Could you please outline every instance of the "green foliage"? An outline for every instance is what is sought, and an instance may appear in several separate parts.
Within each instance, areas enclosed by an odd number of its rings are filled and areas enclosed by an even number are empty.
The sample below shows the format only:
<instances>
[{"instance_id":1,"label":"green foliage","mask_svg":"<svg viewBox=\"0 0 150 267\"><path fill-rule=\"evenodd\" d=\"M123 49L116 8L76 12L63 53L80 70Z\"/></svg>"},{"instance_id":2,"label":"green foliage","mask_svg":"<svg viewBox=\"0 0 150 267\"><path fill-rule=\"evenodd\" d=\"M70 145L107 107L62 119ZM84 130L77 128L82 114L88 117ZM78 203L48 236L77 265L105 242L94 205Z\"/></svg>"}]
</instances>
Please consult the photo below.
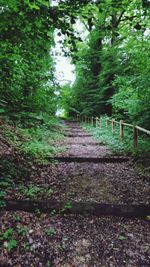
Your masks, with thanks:
<instances>
[{"instance_id":1,"label":"green foliage","mask_svg":"<svg viewBox=\"0 0 150 267\"><path fill-rule=\"evenodd\" d=\"M53 144L55 141L63 138L63 128L57 118L51 117L44 113L38 115L33 113L25 114L25 118L21 112L21 119L18 120L17 125L14 129L14 126L10 127L6 123L1 126L2 131L9 143L13 146L17 148L27 156L37 159L43 160L59 151L61 151L64 149L63 147L59 148L55 148ZM15 168L13 171L13 166L9 166L8 170L15 173ZM14 165L10 163L12 162L7 162L8 165Z\"/></svg>"},{"instance_id":2,"label":"green foliage","mask_svg":"<svg viewBox=\"0 0 150 267\"><path fill-rule=\"evenodd\" d=\"M117 117L133 122L149 129L150 105L150 83L149 74L150 70L149 57L149 43L148 16L149 10L144 8L141 1L130 1L126 0L117 2L109 0L103 1L96 1L96 3L90 0L86 7L83 7L80 15L80 19L89 31L88 39L81 44L77 43L78 52L74 52L76 59L76 80L74 84L71 88L65 89L62 95L66 101L63 100L63 106L70 116L78 113L89 116L104 114L111 116L113 113ZM90 10L92 10L92 15L90 18ZM93 5L91 7L91 1Z\"/></svg>"},{"instance_id":3,"label":"green foliage","mask_svg":"<svg viewBox=\"0 0 150 267\"><path fill-rule=\"evenodd\" d=\"M1 25L1 31L3 40L1 44L1 70L0 70L2 79L0 95L3 102L3 108L8 115L13 112L28 111L40 111L38 110L49 112L49 114L54 114L56 107L54 90L55 88L53 81L53 65L52 58L49 54L49 50L53 44L53 28L50 17L48 17L48 11L44 10L41 5L38 9L26 2L22 3L10 1L6 5L5 0L3 10L1 14L3 23ZM44 2L41 1L42 6Z\"/></svg>"},{"instance_id":4,"label":"green foliage","mask_svg":"<svg viewBox=\"0 0 150 267\"><path fill-rule=\"evenodd\" d=\"M110 123L106 129L105 125L105 119L103 116L103 126L102 128L98 127L96 128L90 125L84 124L83 125L94 137L102 143L110 146L110 147L115 154L119 154L123 155L123 154L127 155L138 156L142 155L146 157L149 157L150 152L149 143L149 136L145 135L139 133L138 148L134 149L133 148L133 131L131 128L125 127L124 132L124 136L123 141L124 142L120 143L119 136L119 125L116 126L114 134L112 134L112 129Z\"/></svg>"},{"instance_id":5,"label":"green foliage","mask_svg":"<svg viewBox=\"0 0 150 267\"><path fill-rule=\"evenodd\" d=\"M61 213L64 213L66 210L70 210L72 208L72 204L69 200L65 205L63 209L62 208Z\"/></svg>"},{"instance_id":6,"label":"green foliage","mask_svg":"<svg viewBox=\"0 0 150 267\"><path fill-rule=\"evenodd\" d=\"M71 209L72 207L72 203L71 202L67 202L64 208L65 209Z\"/></svg>"},{"instance_id":7,"label":"green foliage","mask_svg":"<svg viewBox=\"0 0 150 267\"><path fill-rule=\"evenodd\" d=\"M124 235L119 235L118 237L118 241L119 240L123 241L127 239L126 238Z\"/></svg>"},{"instance_id":8,"label":"green foliage","mask_svg":"<svg viewBox=\"0 0 150 267\"><path fill-rule=\"evenodd\" d=\"M0 208L6 207L5 206L6 204L4 199L6 195L6 192L1 190L0 191Z\"/></svg>"},{"instance_id":9,"label":"green foliage","mask_svg":"<svg viewBox=\"0 0 150 267\"><path fill-rule=\"evenodd\" d=\"M52 237L56 235L56 230L53 228L48 228L50 229L46 229L45 232L46 235Z\"/></svg>"},{"instance_id":10,"label":"green foliage","mask_svg":"<svg viewBox=\"0 0 150 267\"><path fill-rule=\"evenodd\" d=\"M41 186L31 185L27 186L29 187L22 185L20 185L18 189L21 194L28 198L32 199L36 199L40 196L46 197L50 197L53 193L53 189L51 188L45 188Z\"/></svg>"},{"instance_id":11,"label":"green foliage","mask_svg":"<svg viewBox=\"0 0 150 267\"><path fill-rule=\"evenodd\" d=\"M26 140L21 146L20 149L28 155L35 158L39 158L43 159L54 154L59 151L59 147L58 149L53 146L52 143L53 141L62 138L63 136L60 132L56 132L56 130L52 128L51 131L47 127L43 126L44 127L39 127L35 128L33 127L29 129L22 130L23 133Z\"/></svg>"},{"instance_id":12,"label":"green foliage","mask_svg":"<svg viewBox=\"0 0 150 267\"><path fill-rule=\"evenodd\" d=\"M17 242L13 237L14 232L13 228L9 227L9 228L5 230L1 235L0 233L0 241L3 242L3 246L9 251L10 251L16 248L17 246Z\"/></svg>"},{"instance_id":13,"label":"green foliage","mask_svg":"<svg viewBox=\"0 0 150 267\"><path fill-rule=\"evenodd\" d=\"M148 59L150 56L148 40L148 37L144 38L139 43L139 37L137 38L131 36L127 43L119 52L121 58L123 59L124 55L126 55L126 59L122 63L122 70L120 71L120 75L117 75L113 83L117 91L112 98L113 109L115 113L122 113L131 120L144 127L149 129L150 105L150 93L149 95L150 82L149 75L150 67ZM134 51L132 50L134 46Z\"/></svg>"},{"instance_id":14,"label":"green foliage","mask_svg":"<svg viewBox=\"0 0 150 267\"><path fill-rule=\"evenodd\" d=\"M28 231L29 231L27 227L19 226L17 226L17 231L20 235L24 236L27 235Z\"/></svg>"}]
</instances>

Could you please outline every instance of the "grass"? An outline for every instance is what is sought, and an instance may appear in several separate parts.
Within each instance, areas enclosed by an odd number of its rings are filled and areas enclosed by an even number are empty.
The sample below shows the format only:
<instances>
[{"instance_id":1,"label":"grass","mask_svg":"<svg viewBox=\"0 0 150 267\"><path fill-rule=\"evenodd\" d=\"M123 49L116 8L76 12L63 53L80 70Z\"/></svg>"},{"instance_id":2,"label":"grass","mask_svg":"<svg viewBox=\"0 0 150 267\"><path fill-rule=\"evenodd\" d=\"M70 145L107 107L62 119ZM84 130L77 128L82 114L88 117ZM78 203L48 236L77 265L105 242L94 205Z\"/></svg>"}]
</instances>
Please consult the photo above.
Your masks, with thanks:
<instances>
[{"instance_id":1,"label":"grass","mask_svg":"<svg viewBox=\"0 0 150 267\"><path fill-rule=\"evenodd\" d=\"M124 138L122 143L120 143L119 136L119 125L116 125L114 134L112 134L112 131L111 124L109 124L107 129L104 125L102 129L98 126L97 128L90 125L90 124L82 123L83 127L94 136L95 139L106 145L107 145L111 148L114 153L121 154L136 156L142 156L146 157L150 156L150 137L144 134L139 133L138 148L134 149L133 144L133 132L131 128L125 127L124 130Z\"/></svg>"}]
</instances>

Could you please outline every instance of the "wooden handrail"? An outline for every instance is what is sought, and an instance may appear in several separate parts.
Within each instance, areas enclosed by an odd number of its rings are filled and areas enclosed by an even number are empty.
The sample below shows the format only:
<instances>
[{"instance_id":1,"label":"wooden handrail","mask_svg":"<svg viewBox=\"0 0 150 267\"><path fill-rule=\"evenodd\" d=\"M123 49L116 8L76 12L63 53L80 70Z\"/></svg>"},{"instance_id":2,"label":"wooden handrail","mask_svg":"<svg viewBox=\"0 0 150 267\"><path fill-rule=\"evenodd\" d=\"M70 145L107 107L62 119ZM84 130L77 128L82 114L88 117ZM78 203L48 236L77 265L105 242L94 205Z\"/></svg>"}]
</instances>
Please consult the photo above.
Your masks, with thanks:
<instances>
[{"instance_id":1,"label":"wooden handrail","mask_svg":"<svg viewBox=\"0 0 150 267\"><path fill-rule=\"evenodd\" d=\"M108 128L109 121L110 123L111 121L112 129L112 134L114 134L115 130L115 124L119 124L120 126L119 136L120 138L120 142L123 142L124 134L124 126L126 126L132 128L133 128L133 142L134 148L137 148L138 144L138 131L140 131L148 135L150 135L150 131L139 126L130 124L123 121L124 120L117 121L114 119L112 118L111 120L110 118L106 116L105 119L105 127ZM101 128L102 128L103 121L102 116L98 117L88 117L84 116L84 117L77 115L77 120L80 121L84 121L88 123L91 123L93 127L95 125L97 128L100 125L100 129ZM100 122L100 123L101 124L97 123ZM95 124L94 122L95 119Z\"/></svg>"},{"instance_id":2,"label":"wooden handrail","mask_svg":"<svg viewBox=\"0 0 150 267\"><path fill-rule=\"evenodd\" d=\"M125 126L127 126L133 128L133 125L132 124L124 123L122 124Z\"/></svg>"},{"instance_id":3,"label":"wooden handrail","mask_svg":"<svg viewBox=\"0 0 150 267\"><path fill-rule=\"evenodd\" d=\"M135 126L135 128L149 135L150 135L150 131L138 126Z\"/></svg>"}]
</instances>

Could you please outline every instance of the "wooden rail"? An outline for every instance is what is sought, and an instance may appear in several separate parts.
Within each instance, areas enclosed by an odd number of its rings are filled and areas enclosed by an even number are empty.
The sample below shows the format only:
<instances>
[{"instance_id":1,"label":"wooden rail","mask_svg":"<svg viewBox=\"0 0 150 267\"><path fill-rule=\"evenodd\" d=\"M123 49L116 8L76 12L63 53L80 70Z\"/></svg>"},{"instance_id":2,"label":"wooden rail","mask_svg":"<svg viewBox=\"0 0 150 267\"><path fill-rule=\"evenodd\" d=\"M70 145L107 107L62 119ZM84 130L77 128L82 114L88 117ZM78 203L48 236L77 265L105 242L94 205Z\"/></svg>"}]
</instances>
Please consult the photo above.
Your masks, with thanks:
<instances>
[{"instance_id":1,"label":"wooden rail","mask_svg":"<svg viewBox=\"0 0 150 267\"><path fill-rule=\"evenodd\" d=\"M119 124L120 127L119 134L120 143L122 143L124 138L124 129L125 127L129 127L133 129L133 145L135 150L138 146L139 133L138 132L140 131L150 136L150 131L141 127L124 122L123 120L117 121L113 118L112 119L106 116L104 122L104 117L100 116L101 117L93 117L81 116L77 115L77 121L81 121L90 124L90 122L92 126L103 128L102 127L104 124L107 129L110 122L111 124L112 134L116 133L115 132L116 124Z\"/></svg>"}]
</instances>

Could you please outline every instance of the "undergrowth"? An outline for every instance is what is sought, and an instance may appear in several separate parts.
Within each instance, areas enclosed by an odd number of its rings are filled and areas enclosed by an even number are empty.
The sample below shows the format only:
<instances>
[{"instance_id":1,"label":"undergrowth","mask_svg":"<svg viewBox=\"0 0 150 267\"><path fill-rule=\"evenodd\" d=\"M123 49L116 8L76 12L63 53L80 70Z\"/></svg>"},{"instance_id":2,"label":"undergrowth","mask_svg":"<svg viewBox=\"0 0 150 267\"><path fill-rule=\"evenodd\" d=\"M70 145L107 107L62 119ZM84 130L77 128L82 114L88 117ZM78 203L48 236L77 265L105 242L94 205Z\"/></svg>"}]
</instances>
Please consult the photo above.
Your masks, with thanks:
<instances>
[{"instance_id":1,"label":"undergrowth","mask_svg":"<svg viewBox=\"0 0 150 267\"><path fill-rule=\"evenodd\" d=\"M62 147L57 149L54 145L54 142L63 138L63 128L60 124L59 120L56 118L48 118L47 115L42 116L41 114L41 116L33 117L27 120L23 120L21 119L15 123L7 120L7 123L2 124L1 126L1 130L7 141L14 147L24 155L27 156L31 157L38 160L43 160L47 158L48 156L52 156L53 155L59 151L61 151L65 148Z\"/></svg>"},{"instance_id":2,"label":"undergrowth","mask_svg":"<svg viewBox=\"0 0 150 267\"><path fill-rule=\"evenodd\" d=\"M13 121L9 118L0 117L0 149L2 145L0 153L0 207L6 206L4 200L7 196L7 192L20 185L21 183L26 184L29 178L32 171L32 165L37 163L47 163L48 159L47 158L52 156L56 153L61 151L65 149L64 147L59 148L54 147L54 142L59 140L63 138L63 132L64 127L60 125L60 121L56 118L50 118L46 116L39 116L34 118L26 119L25 118ZM32 187L28 188L24 187L24 192L28 197L33 197L39 193L39 188ZM50 194L52 191L47 191L46 193Z\"/></svg>"},{"instance_id":3,"label":"undergrowth","mask_svg":"<svg viewBox=\"0 0 150 267\"><path fill-rule=\"evenodd\" d=\"M107 145L111 148L114 153L120 154L131 155L135 157L141 156L145 157L149 157L150 155L150 148L149 141L150 143L150 138L144 134L140 134L138 142L138 148L134 149L133 144L133 133L131 128L129 128L125 127L124 132L124 136L123 141L124 142L120 143L119 134L119 125L116 125L114 134L112 134L112 131L111 124L109 124L107 129L104 125L101 129L99 125L97 126L99 127L94 127L89 124L83 123L83 127L94 136L95 140L96 139L102 143Z\"/></svg>"}]
</instances>

